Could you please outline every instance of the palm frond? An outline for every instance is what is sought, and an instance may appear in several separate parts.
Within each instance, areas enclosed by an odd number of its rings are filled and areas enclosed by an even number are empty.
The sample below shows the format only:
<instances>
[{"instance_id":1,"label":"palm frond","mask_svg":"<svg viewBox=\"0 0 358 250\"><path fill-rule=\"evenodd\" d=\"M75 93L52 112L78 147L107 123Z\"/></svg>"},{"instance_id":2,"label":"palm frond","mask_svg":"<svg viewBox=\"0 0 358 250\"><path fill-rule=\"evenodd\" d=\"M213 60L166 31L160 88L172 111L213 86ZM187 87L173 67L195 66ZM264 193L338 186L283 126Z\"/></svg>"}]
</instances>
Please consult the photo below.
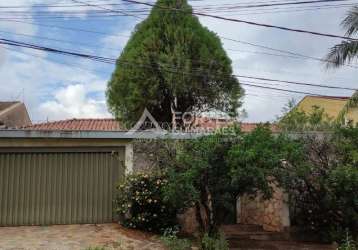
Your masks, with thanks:
<instances>
[{"instance_id":1,"label":"palm frond","mask_svg":"<svg viewBox=\"0 0 358 250\"><path fill-rule=\"evenodd\" d=\"M358 31L358 7L356 6L354 6L348 13L348 14L341 24L343 27L343 28L347 30L346 33L347 36L351 36L357 33Z\"/></svg>"},{"instance_id":2,"label":"palm frond","mask_svg":"<svg viewBox=\"0 0 358 250\"><path fill-rule=\"evenodd\" d=\"M335 67L339 67L347 63L349 63L358 56L358 41L342 41L341 43L336 45L330 49L330 51L326 57L325 59L327 62L326 67L328 68Z\"/></svg>"}]
</instances>

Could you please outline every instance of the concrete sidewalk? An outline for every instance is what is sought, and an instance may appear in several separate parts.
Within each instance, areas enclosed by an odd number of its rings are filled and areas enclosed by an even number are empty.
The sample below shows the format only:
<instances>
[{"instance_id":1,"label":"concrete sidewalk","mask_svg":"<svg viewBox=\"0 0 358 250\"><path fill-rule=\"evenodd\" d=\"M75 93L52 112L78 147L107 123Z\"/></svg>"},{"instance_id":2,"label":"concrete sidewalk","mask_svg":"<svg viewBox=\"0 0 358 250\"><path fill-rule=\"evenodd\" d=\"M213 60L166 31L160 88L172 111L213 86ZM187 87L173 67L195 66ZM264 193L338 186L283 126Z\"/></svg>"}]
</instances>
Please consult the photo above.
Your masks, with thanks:
<instances>
[{"instance_id":1,"label":"concrete sidewalk","mask_svg":"<svg viewBox=\"0 0 358 250\"><path fill-rule=\"evenodd\" d=\"M69 225L47 226L19 227L0 227L0 250L84 250L90 247L105 247L109 250L113 249L124 250L162 250L164 249L156 238L150 235L143 233L125 229L116 224L104 224L102 225Z\"/></svg>"}]
</instances>

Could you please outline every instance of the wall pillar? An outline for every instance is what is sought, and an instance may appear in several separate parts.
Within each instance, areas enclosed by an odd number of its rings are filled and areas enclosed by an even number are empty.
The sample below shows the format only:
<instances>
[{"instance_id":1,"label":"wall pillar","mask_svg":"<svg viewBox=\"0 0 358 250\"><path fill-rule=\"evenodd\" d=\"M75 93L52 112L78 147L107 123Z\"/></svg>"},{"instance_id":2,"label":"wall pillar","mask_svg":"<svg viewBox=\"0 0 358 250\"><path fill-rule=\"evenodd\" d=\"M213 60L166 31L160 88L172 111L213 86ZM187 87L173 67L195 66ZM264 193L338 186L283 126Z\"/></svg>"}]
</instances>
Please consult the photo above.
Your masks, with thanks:
<instances>
[{"instance_id":1,"label":"wall pillar","mask_svg":"<svg viewBox=\"0 0 358 250\"><path fill-rule=\"evenodd\" d=\"M125 174L126 176L132 174L133 172L133 159L134 155L133 150L133 145L134 144L130 143L125 146Z\"/></svg>"}]
</instances>

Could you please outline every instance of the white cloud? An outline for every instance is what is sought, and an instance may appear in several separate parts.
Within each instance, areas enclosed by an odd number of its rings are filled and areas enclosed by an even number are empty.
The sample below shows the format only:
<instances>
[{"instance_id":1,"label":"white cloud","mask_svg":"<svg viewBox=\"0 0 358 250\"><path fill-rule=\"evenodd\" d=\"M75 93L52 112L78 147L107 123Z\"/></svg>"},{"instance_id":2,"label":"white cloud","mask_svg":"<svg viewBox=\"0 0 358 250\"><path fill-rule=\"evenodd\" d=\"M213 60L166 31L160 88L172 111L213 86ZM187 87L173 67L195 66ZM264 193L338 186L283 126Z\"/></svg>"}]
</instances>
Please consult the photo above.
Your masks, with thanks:
<instances>
[{"instance_id":1,"label":"white cloud","mask_svg":"<svg viewBox=\"0 0 358 250\"><path fill-rule=\"evenodd\" d=\"M61 88L55 92L54 99L41 104L39 108L39 112L46 114L48 114L48 120L54 120L70 118L98 118L111 117L107 110L104 102L93 99L88 96L89 93L87 88L82 84L75 85L70 85L64 88Z\"/></svg>"},{"instance_id":2,"label":"white cloud","mask_svg":"<svg viewBox=\"0 0 358 250\"><path fill-rule=\"evenodd\" d=\"M109 115L106 109L104 93L109 74L103 74L98 71L108 66L86 61L74 59L70 61L78 66L65 65L48 60L48 53L26 50L22 51L36 55L36 57L0 50L0 100L8 100L17 97L24 91L27 106L34 121L49 119L62 119L76 117L101 117ZM234 52L227 50L234 63L234 70L236 74L256 76L270 78L356 87L356 69L342 69L334 71L326 71L321 63L317 62L276 57L260 54ZM286 32L207 18L199 18L207 27L222 36L265 45L317 57L324 56L328 49L340 40ZM235 15L231 17L303 29L312 30L330 33L343 34L339 24L346 10L333 9L320 11L280 14L251 15L245 16ZM88 53L113 57L118 57L134 27L136 20L131 17L120 17L117 21L109 22L105 28L93 21L86 23L86 29L92 29L106 32L112 29L111 36L105 36L101 38L91 37L81 33L76 34L61 30L51 30L66 40L79 39L75 41L87 43L86 39L91 39L91 43L99 44L98 48ZM261 121L272 120L280 113L282 108L292 96L298 98L302 96L268 90L246 87L248 94L245 98L244 107L249 113L248 121ZM0 21L0 30L37 35L48 36L48 29L31 24ZM26 10L31 10L31 4L58 4L57 0L0 0L0 6L13 5L29 6ZM277 87L325 94L338 95L351 94L347 92L279 84ZM224 47L238 50L274 52L241 44L223 40ZM98 70L94 72L79 69L77 67ZM93 8L82 7L86 14ZM71 21L65 24L57 24L61 26L71 26ZM219 3L232 3L228 0L223 0ZM50 56L51 60L63 60ZM86 49L84 45L81 50ZM30 22L34 20L25 20Z\"/></svg>"},{"instance_id":3,"label":"white cloud","mask_svg":"<svg viewBox=\"0 0 358 250\"><path fill-rule=\"evenodd\" d=\"M45 58L43 54L39 58L24 54L14 52L5 51L7 59L0 66L0 74L3 80L0 83L0 100L24 100L28 108L33 122L40 122L48 119L62 119L76 117L92 117L109 116L106 109L104 93L106 86L106 78L102 78L94 72L90 72L91 66L89 63L83 64L78 63L72 66L72 64L68 65L56 63ZM25 53L33 53L32 51L24 50ZM79 83L82 88L70 86L77 86ZM5 53L0 48L0 54ZM83 68L90 70L88 71L80 70ZM73 98L72 103L69 98ZM80 68L75 67L78 64ZM96 96L92 98L88 96ZM78 62L76 60L72 63ZM72 87L67 89L68 86Z\"/></svg>"}]
</instances>

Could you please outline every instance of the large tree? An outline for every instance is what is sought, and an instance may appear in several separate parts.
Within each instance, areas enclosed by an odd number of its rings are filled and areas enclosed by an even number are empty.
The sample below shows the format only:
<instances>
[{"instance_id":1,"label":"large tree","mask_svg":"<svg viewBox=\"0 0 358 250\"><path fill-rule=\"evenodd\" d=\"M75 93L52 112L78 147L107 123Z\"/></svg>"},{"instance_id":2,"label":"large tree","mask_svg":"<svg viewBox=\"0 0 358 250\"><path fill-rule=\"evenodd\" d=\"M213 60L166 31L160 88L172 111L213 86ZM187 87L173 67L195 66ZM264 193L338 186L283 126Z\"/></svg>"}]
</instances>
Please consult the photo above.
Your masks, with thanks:
<instances>
[{"instance_id":1,"label":"large tree","mask_svg":"<svg viewBox=\"0 0 358 250\"><path fill-rule=\"evenodd\" d=\"M192 9L186 0L158 0L147 19L137 25L129 41L117 61L116 68L108 85L107 92L107 99L111 112L119 119L126 122L136 122L146 107L160 123L172 121L173 112L220 110L234 116L241 104L240 99L243 93L238 81L233 75L232 68L232 63L222 46L221 42L217 35L201 25L197 17L192 14Z\"/></svg>"},{"instance_id":2,"label":"large tree","mask_svg":"<svg viewBox=\"0 0 358 250\"><path fill-rule=\"evenodd\" d=\"M348 41L343 41L339 44L335 45L330 51L326 58L328 62L326 67L339 67L356 59L358 55L358 41L354 40ZM358 7L356 6L350 10L345 18L341 24L344 29L346 29L346 35L350 37L357 34L358 30Z\"/></svg>"}]
</instances>

